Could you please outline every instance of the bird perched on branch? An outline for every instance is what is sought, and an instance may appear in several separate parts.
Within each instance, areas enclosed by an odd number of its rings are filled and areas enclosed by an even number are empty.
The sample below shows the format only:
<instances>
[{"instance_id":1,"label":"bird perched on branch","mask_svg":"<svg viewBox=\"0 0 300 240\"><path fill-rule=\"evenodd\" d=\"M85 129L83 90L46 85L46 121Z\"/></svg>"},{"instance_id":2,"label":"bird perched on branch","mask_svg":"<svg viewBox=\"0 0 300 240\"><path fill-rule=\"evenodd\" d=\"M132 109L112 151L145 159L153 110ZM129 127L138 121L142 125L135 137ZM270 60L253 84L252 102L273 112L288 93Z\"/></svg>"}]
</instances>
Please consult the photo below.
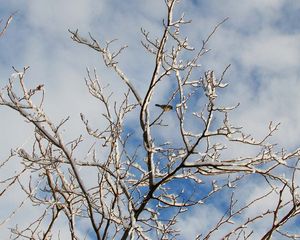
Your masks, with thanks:
<instances>
[{"instance_id":1,"label":"bird perched on branch","mask_svg":"<svg viewBox=\"0 0 300 240\"><path fill-rule=\"evenodd\" d=\"M165 105L155 104L155 106L159 107L165 111L170 111L174 108L170 105Z\"/></svg>"}]
</instances>

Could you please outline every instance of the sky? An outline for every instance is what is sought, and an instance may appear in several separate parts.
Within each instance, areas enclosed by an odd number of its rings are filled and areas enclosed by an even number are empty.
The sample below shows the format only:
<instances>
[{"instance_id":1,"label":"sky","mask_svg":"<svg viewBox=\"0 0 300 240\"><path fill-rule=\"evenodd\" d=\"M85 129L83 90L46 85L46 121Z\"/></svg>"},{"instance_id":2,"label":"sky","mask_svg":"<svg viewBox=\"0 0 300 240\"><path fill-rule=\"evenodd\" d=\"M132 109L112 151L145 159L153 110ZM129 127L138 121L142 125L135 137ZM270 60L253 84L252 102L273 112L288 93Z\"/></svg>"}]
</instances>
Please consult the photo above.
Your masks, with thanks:
<instances>
[{"instance_id":1,"label":"sky","mask_svg":"<svg viewBox=\"0 0 300 240\"><path fill-rule=\"evenodd\" d=\"M0 88L4 86L13 73L12 65L20 70L25 66L30 66L26 79L29 86L35 86L41 83L45 85L46 95L44 109L55 122L59 122L63 117L70 116L70 121L65 128L65 138L71 139L79 135L83 129L79 115L82 112L97 124L102 109L89 94L84 81L87 67L91 69L96 68L101 80L105 83L109 83L114 93L113 98L117 99L126 87L118 81L114 73L105 68L100 55L86 47L78 45L71 40L68 31L78 29L83 36L87 36L89 32L95 37L102 41L117 39L116 46L128 45L119 60L120 66L143 96L153 68L153 59L146 54L140 43L142 36L139 28L144 27L153 36L159 36L162 32L162 20L165 16L165 8L162 0L101 0L51 0L12 0L8 1L0 0L0 19L6 20L13 12L17 11L5 35L0 40ZM212 50L201 62L203 69L213 69L219 77L227 65L232 64L226 75L226 80L230 85L222 95L224 103L232 105L240 102L240 106L231 116L232 121L244 127L245 131L259 137L266 133L269 122L281 123L279 130L271 139L286 149L294 149L299 146L300 118L300 64L300 1L290 0L213 0L209 1L199 0L182 0L175 13L184 12L187 19L192 19L192 23L183 29L193 46L201 48L201 41L211 32L215 25L227 17L229 18L209 42L209 46ZM20 116L10 110L0 107L0 156L3 158L9 154L10 149L28 144L32 139L32 127L23 121ZM185 239L189 239L190 234L200 226L196 219L200 216L194 212L192 216L185 216L191 223L184 234ZM206 206L200 215L213 210ZM163 95L157 94L156 101L163 101ZM5 236L5 230L0 228L0 236ZM212 214L221 215L216 208ZM0 202L0 207L8 203ZM256 192L261 190L254 186ZM169 86L163 86L163 90Z\"/></svg>"}]
</instances>

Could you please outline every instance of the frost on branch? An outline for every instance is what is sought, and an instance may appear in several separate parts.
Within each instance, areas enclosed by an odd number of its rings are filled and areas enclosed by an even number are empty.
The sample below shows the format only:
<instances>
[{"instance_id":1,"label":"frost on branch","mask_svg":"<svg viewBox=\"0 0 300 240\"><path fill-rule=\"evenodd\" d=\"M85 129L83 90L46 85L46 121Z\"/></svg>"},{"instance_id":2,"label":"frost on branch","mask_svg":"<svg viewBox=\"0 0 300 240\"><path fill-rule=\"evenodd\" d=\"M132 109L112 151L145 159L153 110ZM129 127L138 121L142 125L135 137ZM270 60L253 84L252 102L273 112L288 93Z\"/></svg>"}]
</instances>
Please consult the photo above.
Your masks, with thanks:
<instances>
[{"instance_id":1,"label":"frost on branch","mask_svg":"<svg viewBox=\"0 0 300 240\"><path fill-rule=\"evenodd\" d=\"M43 239L59 236L59 231L67 231L71 239L83 239L87 235L94 239L180 239L183 230L180 224L182 218L205 206L213 206L223 213L216 219L211 219L207 229L198 228L196 239L215 239L216 235L223 239L251 239L257 225L263 222L267 227L259 238L269 239L276 234L294 238L288 231L290 219L298 217L300 208L296 177L299 171L299 149L287 152L271 142L271 135L276 133L279 124L270 124L263 139L256 139L231 122L230 115L238 106L222 106L222 90L228 86L224 79L229 66L221 74L209 69L203 69L200 63L209 52L208 42L227 19L216 25L206 39L195 47L191 46L187 37L182 35L180 29L191 23L183 14L176 18L172 15L174 8L179 1L166 0L166 17L162 23L162 35L154 39L147 30L142 29L142 46L153 59L154 67L151 75L146 78L144 96L140 93L134 82L120 67L118 57L125 52L126 45L115 51L111 50L114 41L97 40L91 33L88 38L81 37L79 30L69 30L72 40L93 50L102 57L105 66L115 74L117 83L122 82L127 89L114 100L114 88L103 84L96 70L87 70L85 84L91 96L97 100L103 111L99 116L102 124L96 125L83 112L79 116L86 131L73 140L66 141L62 129L68 122L68 116L56 123L43 107L45 96L44 85L28 86L25 78L29 67L24 67L21 71L14 68L14 72L0 95L0 105L18 112L34 129L34 142L30 148L21 147L12 151L9 157L0 164L1 170L16 157L23 168L1 182L1 193L3 197L15 184L22 190L31 207L39 210L39 215L28 224L21 227L16 224L11 230L14 238ZM164 93L165 102L160 104L173 106L170 111L155 108L157 91L164 81L169 82L172 87ZM253 185L262 186L258 195L251 196ZM14 217L14 210L1 222L5 223ZM262 203L271 199L273 203L261 209ZM15 211L21 210L25 200L20 202ZM68 224L62 226L58 223L64 219ZM242 152L250 147L251 151ZM127 121L134 118L134 123ZM92 142L88 148L83 147Z\"/></svg>"}]
</instances>

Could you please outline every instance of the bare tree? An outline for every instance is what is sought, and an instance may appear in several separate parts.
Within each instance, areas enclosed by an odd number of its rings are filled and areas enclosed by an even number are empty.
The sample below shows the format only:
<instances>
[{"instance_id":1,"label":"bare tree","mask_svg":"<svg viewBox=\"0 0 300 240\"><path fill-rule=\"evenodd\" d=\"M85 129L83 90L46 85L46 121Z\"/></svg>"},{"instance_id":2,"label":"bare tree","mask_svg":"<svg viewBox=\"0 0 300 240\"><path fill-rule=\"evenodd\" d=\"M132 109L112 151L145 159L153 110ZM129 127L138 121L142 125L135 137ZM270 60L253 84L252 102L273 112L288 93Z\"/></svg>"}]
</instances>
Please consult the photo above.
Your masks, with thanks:
<instances>
[{"instance_id":1,"label":"bare tree","mask_svg":"<svg viewBox=\"0 0 300 240\"><path fill-rule=\"evenodd\" d=\"M267 227L260 236L261 239L269 239L273 236L295 239L300 237L287 228L300 213L300 206L296 176L299 170L299 149L288 152L270 142L270 137L277 129L279 124L270 123L267 134L261 139L256 139L243 132L242 128L232 125L229 114L239 106L229 107L222 106L222 90L229 85L224 80L228 65L220 75L209 69L202 69L199 62L209 50L207 44L216 31L227 19L216 25L198 49L190 46L186 36L181 35L180 28L191 22L186 20L184 15L178 18L173 18L173 11L178 1L174 0L165 0L167 14L162 24L163 32L161 38L153 39L145 29L140 29L143 37L142 45L153 58L155 64L147 86L146 93L143 97L119 66L118 57L126 48L125 46L114 52L110 48L114 41L100 42L90 34L88 39L81 37L78 30L69 30L72 40L89 48L101 55L107 68L112 69L128 89L117 102L111 100L111 91L101 83L96 71L87 69L86 85L91 95L106 109L102 116L107 126L91 126L87 118L81 113L81 119L87 131L77 138L69 142L64 141L61 129L67 123L68 117L57 124L48 116L43 108L44 94L44 85L28 88L24 81L28 67L15 71L0 95L0 104L18 112L28 122L34 126L34 142L30 151L20 148L11 151L11 155L1 163L1 169L17 156L23 167L19 172L1 181L1 196L5 194L12 186L17 185L23 190L32 207L40 210L40 216L21 229L18 225L11 230L13 239L60 239L59 231L65 231L66 227L56 224L62 219L67 219L70 239L88 238L93 239L181 239L182 230L177 223L181 216L222 196L224 215L217 219L209 219L216 224L193 237L197 239L251 239L255 234L255 224L264 221ZM251 180L265 186L265 191L253 199L246 199L237 194ZM163 81L172 81L172 89L165 94L169 97L166 102L154 105L154 94ZM95 142L89 149L84 159L77 157L84 140L85 134ZM136 120L140 130L129 132L126 122L128 114L137 114ZM175 115L172 124L174 133L171 137L155 135L158 131L162 132L169 127L168 114ZM253 148L252 155L242 156L235 154L233 146ZM195 110L193 105L200 95L204 100L202 107ZM260 202L272 199L270 206L259 211ZM247 215L247 210L258 209L254 215ZM15 212L5 217L2 224L12 218ZM20 181L26 173L30 175L26 182ZM10 17L0 34L5 32L11 18ZM156 116L152 108L161 109Z\"/></svg>"}]
</instances>

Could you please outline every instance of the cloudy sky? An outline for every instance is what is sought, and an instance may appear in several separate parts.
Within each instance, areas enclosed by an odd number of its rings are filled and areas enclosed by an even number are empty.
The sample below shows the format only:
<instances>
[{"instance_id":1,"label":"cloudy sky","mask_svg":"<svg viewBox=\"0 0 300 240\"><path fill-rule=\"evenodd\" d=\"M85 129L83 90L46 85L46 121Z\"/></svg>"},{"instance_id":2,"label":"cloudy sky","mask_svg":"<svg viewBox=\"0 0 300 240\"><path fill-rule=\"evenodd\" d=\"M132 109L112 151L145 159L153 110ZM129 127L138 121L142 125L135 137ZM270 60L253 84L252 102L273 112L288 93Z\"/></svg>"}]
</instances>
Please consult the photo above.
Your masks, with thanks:
<instances>
[{"instance_id":1,"label":"cloudy sky","mask_svg":"<svg viewBox=\"0 0 300 240\"><path fill-rule=\"evenodd\" d=\"M153 65L153 59L146 54L140 43L141 38L140 27L146 28L154 36L160 36L162 31L161 23L165 15L163 0L50 0L12 0L6 1L2 0L0 7L0 19L6 20L12 12L17 12L5 36L0 39L0 86L3 87L13 72L12 66L21 69L25 66L30 66L26 79L30 87L41 83L45 84L46 92L45 110L54 121L58 122L66 116L72 116L65 133L70 138L78 136L82 128L79 119L79 113L83 112L96 121L98 115L101 111L86 89L84 81L86 67L96 68L102 81L110 84L116 96L125 89L113 73L103 67L101 56L86 47L75 44L70 38L69 29L78 29L84 35L91 33L96 38L103 41L118 38L117 46L128 45L127 49L120 58L120 66L135 85L139 92L144 95ZM269 121L280 122L280 129L272 139L285 148L293 149L299 145L300 119L300 42L300 1L290 0L209 0L182 0L175 13L185 12L186 18L192 19L192 23L184 29L193 47L201 47L201 42L210 32L216 24L225 18L230 18L219 30L208 45L213 50L202 60L203 69L214 69L219 76L227 65L232 64L225 80L231 84L224 94L224 102L230 104L241 103L240 107L232 116L233 121L245 127L246 132L251 132L255 137L265 134ZM21 145L25 145L32 140L31 128L15 113L0 107L0 157L6 157L10 149ZM188 240L189 230L185 235ZM196 229L197 225L189 224Z\"/></svg>"}]
</instances>

